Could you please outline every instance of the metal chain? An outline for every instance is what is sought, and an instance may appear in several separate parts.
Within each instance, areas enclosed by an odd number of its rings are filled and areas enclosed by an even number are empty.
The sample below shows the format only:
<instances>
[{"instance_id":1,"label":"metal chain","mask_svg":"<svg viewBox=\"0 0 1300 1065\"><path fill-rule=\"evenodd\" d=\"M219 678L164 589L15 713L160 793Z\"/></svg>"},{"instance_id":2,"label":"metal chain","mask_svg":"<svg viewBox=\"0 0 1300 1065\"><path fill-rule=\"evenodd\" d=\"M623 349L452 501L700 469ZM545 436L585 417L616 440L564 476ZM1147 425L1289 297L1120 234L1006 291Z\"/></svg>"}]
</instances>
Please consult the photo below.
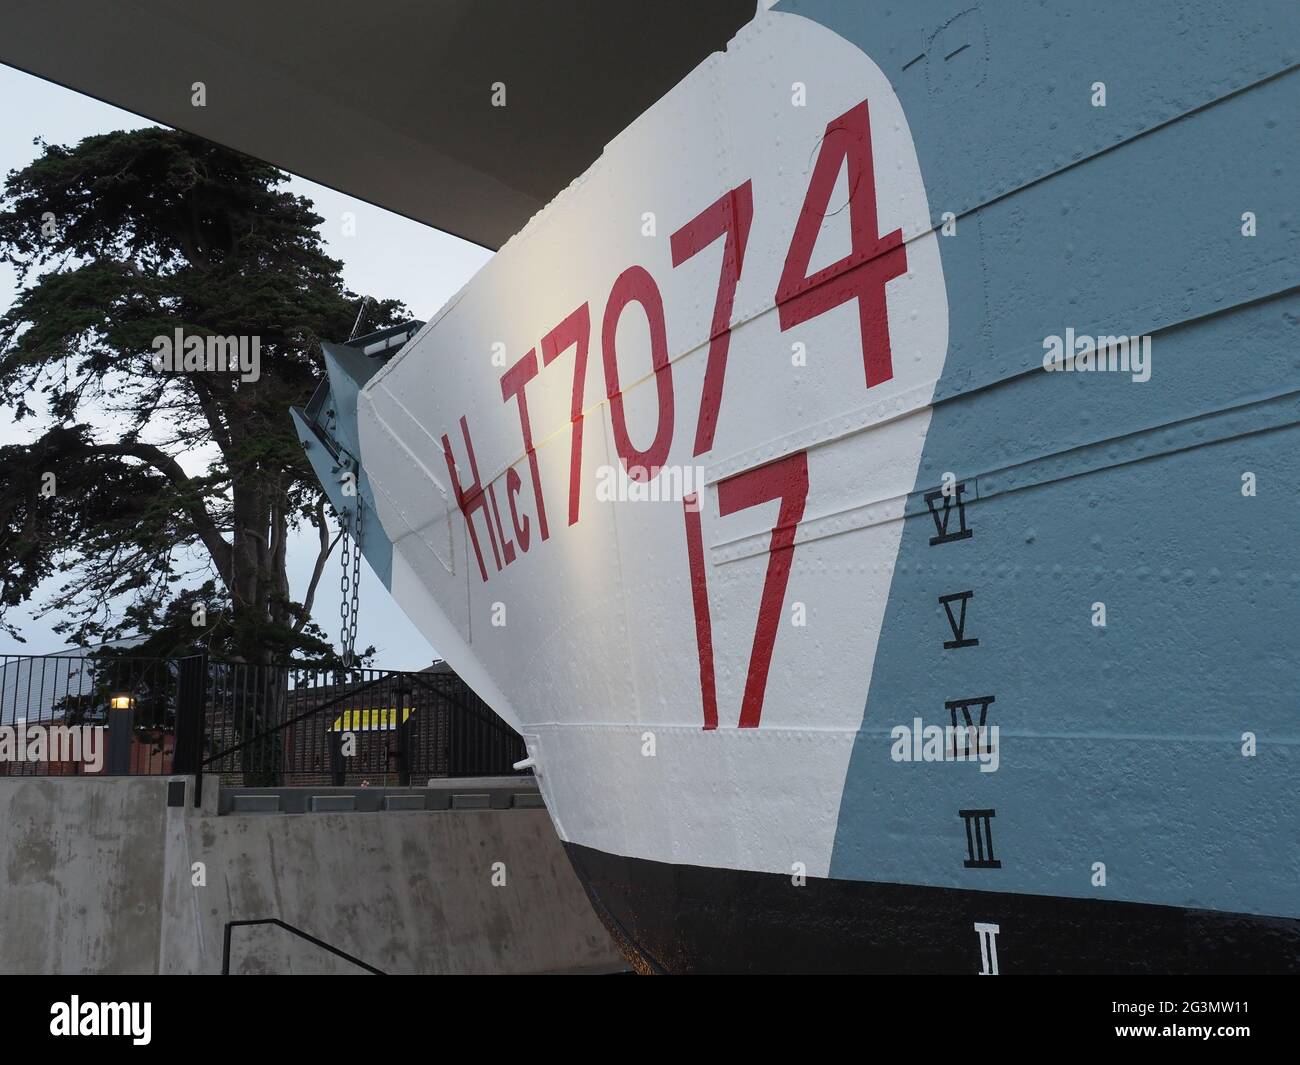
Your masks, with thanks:
<instances>
[{"instance_id":1,"label":"metal chain","mask_svg":"<svg viewBox=\"0 0 1300 1065\"><path fill-rule=\"evenodd\" d=\"M361 550L363 539L364 509L362 496L358 495L356 513L356 533L353 543L351 603L351 615L348 632L347 651L349 665L352 661L359 615L359 597Z\"/></svg>"},{"instance_id":2,"label":"metal chain","mask_svg":"<svg viewBox=\"0 0 1300 1065\"><path fill-rule=\"evenodd\" d=\"M359 595L361 546L363 535L364 511L362 498L359 494L356 498L356 538L350 537L346 519L341 519L342 568L340 588L341 592L340 611L341 622L340 641L344 666L350 667L353 661L359 610Z\"/></svg>"},{"instance_id":3,"label":"metal chain","mask_svg":"<svg viewBox=\"0 0 1300 1065\"><path fill-rule=\"evenodd\" d=\"M350 584L349 570L350 566L350 539L345 518L340 516L341 531L340 535L342 548L341 555L342 566L340 592L340 613L342 624L339 640L343 656L346 662L347 656L347 638L349 622L350 604L349 588Z\"/></svg>"}]
</instances>

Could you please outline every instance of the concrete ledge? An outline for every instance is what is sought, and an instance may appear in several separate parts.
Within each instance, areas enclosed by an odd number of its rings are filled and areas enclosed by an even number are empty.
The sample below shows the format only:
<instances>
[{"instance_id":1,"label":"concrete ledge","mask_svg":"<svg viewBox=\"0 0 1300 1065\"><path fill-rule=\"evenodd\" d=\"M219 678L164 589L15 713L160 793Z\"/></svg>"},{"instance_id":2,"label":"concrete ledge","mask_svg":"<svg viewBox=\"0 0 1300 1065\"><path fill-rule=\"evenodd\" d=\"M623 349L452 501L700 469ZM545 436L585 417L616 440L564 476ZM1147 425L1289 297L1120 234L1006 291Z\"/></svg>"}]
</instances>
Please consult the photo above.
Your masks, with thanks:
<instances>
[{"instance_id":1,"label":"concrete ledge","mask_svg":"<svg viewBox=\"0 0 1300 1065\"><path fill-rule=\"evenodd\" d=\"M478 810L536 809L545 807L535 779L529 776L436 779L429 781L428 786L411 788L369 787L331 787L327 786L267 788L221 787L217 799L217 814L313 813Z\"/></svg>"},{"instance_id":2,"label":"concrete ledge","mask_svg":"<svg viewBox=\"0 0 1300 1065\"><path fill-rule=\"evenodd\" d=\"M238 794L231 796L233 813L280 813L280 796L273 794Z\"/></svg>"},{"instance_id":3,"label":"concrete ledge","mask_svg":"<svg viewBox=\"0 0 1300 1065\"><path fill-rule=\"evenodd\" d=\"M423 796L417 795L386 795L384 801L384 808L388 811L410 811L414 810L423 811L426 807Z\"/></svg>"},{"instance_id":4,"label":"concrete ledge","mask_svg":"<svg viewBox=\"0 0 1300 1065\"><path fill-rule=\"evenodd\" d=\"M351 812L356 810L356 802L354 796L348 795L312 795L310 806L312 812Z\"/></svg>"}]
</instances>

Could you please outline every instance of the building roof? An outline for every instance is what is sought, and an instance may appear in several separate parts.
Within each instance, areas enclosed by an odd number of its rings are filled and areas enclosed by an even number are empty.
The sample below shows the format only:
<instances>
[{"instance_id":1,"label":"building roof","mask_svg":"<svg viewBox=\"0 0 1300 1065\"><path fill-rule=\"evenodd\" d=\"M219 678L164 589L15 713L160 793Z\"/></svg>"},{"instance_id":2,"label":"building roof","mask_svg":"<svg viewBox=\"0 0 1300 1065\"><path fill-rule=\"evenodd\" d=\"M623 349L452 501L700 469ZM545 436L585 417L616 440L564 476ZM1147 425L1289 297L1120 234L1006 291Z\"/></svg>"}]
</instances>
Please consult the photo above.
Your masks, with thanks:
<instances>
[{"instance_id":1,"label":"building roof","mask_svg":"<svg viewBox=\"0 0 1300 1065\"><path fill-rule=\"evenodd\" d=\"M95 653L107 650L124 651L143 640L135 637L112 641L86 648L73 648L40 656L0 655L0 724L11 725L19 721L39 722L60 718L70 704L102 694L103 685L113 676L111 659L101 663L94 658Z\"/></svg>"}]
</instances>

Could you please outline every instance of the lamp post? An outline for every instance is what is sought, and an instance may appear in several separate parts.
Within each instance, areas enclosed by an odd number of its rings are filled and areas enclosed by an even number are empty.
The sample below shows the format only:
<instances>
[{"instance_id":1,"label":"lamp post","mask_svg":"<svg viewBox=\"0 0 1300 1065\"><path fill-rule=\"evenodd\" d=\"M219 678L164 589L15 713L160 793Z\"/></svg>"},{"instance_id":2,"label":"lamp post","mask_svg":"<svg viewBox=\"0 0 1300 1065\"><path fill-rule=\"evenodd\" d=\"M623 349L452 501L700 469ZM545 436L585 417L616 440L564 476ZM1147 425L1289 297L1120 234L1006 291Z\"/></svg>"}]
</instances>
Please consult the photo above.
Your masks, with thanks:
<instances>
[{"instance_id":1,"label":"lamp post","mask_svg":"<svg viewBox=\"0 0 1300 1065\"><path fill-rule=\"evenodd\" d=\"M132 737L135 699L131 691L117 691L110 694L107 730L107 762L105 772L109 775L129 775L131 765Z\"/></svg>"}]
</instances>

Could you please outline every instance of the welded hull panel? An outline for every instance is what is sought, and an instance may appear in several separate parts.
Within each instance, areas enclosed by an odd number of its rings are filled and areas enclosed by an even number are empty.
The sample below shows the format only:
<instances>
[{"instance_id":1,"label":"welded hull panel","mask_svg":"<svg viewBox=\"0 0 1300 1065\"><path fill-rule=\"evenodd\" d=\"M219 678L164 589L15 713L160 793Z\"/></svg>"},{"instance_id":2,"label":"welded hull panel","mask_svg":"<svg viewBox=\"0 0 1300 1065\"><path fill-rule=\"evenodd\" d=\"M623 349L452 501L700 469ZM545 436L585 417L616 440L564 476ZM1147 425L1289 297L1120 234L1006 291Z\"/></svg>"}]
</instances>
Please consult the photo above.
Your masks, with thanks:
<instances>
[{"instance_id":1,"label":"welded hull panel","mask_svg":"<svg viewBox=\"0 0 1300 1065\"><path fill-rule=\"evenodd\" d=\"M638 971L649 973L847 973L984 975L1119 974L1219 974L1294 973L1300 971L1300 929L1294 921L1253 915L1140 904L849 880L812 879L798 886L782 875L658 863L604 853L570 844L567 851L598 913ZM979 926L996 926L995 947L981 949Z\"/></svg>"},{"instance_id":2,"label":"welded hull panel","mask_svg":"<svg viewBox=\"0 0 1300 1065\"><path fill-rule=\"evenodd\" d=\"M1258 3L1245 18L1211 5L907 4L896 10L824 0L766 12L613 142L596 165L540 214L359 394L358 423L367 488L392 551L392 593L463 677L526 737L552 817L612 924L651 968L978 971L996 951L1003 972L1294 970L1300 891L1293 635L1300 620L1294 485L1300 481L1293 186L1300 146L1282 131L1300 96L1296 21L1287 4ZM666 502L609 492L609 476L645 465L684 475ZM1093 372L1083 337L1125 337L1123 364ZM976 759L954 761L956 739L926 730L982 723ZM1069 344L1070 371L1043 361Z\"/></svg>"}]
</instances>

